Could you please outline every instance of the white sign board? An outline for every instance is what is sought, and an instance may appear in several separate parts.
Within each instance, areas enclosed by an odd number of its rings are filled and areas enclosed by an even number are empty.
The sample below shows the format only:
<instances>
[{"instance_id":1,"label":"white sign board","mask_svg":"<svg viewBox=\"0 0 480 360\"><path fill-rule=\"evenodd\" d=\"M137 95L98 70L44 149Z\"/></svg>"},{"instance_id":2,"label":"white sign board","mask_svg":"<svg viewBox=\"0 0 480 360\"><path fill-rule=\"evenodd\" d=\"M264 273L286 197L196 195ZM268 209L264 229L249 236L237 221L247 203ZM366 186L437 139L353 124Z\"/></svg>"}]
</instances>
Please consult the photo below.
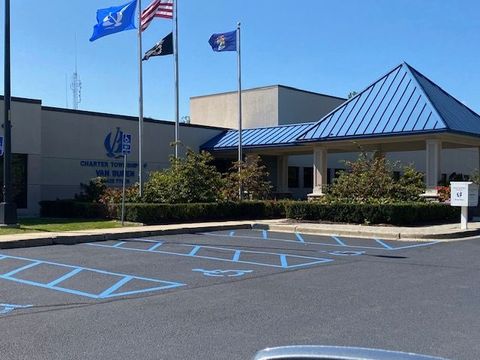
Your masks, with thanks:
<instances>
[{"instance_id":1,"label":"white sign board","mask_svg":"<svg viewBox=\"0 0 480 360\"><path fill-rule=\"evenodd\" d=\"M463 207L478 206L478 185L471 182L451 182L451 206L458 206Z\"/></svg>"}]
</instances>

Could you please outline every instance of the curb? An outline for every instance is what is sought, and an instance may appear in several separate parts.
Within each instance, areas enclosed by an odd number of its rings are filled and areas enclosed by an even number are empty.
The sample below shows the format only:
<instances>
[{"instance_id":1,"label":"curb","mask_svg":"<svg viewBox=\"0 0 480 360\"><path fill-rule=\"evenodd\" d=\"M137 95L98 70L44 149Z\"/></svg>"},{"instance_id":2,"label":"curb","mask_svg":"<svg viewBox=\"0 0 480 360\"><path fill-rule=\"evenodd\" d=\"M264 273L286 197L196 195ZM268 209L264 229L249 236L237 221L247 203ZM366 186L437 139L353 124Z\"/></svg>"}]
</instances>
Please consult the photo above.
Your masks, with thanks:
<instances>
[{"instance_id":1,"label":"curb","mask_svg":"<svg viewBox=\"0 0 480 360\"><path fill-rule=\"evenodd\" d=\"M141 237L168 235L190 234L194 233L203 232L227 230L252 229L252 222L247 223L205 226L190 226L180 225L180 227L175 229L160 229L150 230L143 228L137 231L130 229L124 232L108 232L108 229L103 233L89 233L67 232L56 234L48 235L38 238L33 238L29 239L27 235L25 238L4 241L0 241L0 249L7 249L33 247L55 245L72 245L85 243L112 240L129 239Z\"/></svg>"},{"instance_id":2,"label":"curb","mask_svg":"<svg viewBox=\"0 0 480 360\"><path fill-rule=\"evenodd\" d=\"M365 238L374 238L376 237L388 240L395 240L414 241L423 240L427 241L432 240L451 240L465 238L480 235L480 229L473 229L469 230L428 234L424 233L385 231L376 231L372 229L346 229L342 230L336 227L330 227L326 226L321 228L310 227L303 225L286 224L284 225L280 224L252 223L252 229L257 229L284 232L298 232L303 234L320 235L328 236L335 235L350 237Z\"/></svg>"}]
</instances>

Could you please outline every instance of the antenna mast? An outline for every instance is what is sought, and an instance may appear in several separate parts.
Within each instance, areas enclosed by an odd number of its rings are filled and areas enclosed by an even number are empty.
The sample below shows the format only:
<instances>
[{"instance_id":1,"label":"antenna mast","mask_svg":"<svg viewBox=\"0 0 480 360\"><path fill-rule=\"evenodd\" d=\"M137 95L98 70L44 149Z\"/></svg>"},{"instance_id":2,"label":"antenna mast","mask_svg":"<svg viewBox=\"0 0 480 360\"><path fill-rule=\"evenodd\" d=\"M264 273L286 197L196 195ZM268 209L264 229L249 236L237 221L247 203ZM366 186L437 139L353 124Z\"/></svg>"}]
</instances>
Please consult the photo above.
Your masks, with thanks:
<instances>
[{"instance_id":1,"label":"antenna mast","mask_svg":"<svg viewBox=\"0 0 480 360\"><path fill-rule=\"evenodd\" d=\"M73 97L73 101L72 103L73 109L78 110L79 105L81 102L81 96L82 84L79 78L77 70L77 43L76 34L75 37L75 67L70 87L71 87Z\"/></svg>"}]
</instances>

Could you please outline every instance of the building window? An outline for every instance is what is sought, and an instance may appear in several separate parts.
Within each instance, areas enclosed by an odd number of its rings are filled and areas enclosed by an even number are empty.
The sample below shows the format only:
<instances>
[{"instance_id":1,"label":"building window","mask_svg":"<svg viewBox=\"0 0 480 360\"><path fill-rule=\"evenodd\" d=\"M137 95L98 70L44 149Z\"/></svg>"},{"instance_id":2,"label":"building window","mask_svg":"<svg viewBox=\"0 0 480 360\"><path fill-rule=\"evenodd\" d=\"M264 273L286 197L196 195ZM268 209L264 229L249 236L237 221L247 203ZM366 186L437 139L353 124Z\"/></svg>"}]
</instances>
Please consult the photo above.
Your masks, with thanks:
<instances>
[{"instance_id":1,"label":"building window","mask_svg":"<svg viewBox=\"0 0 480 360\"><path fill-rule=\"evenodd\" d=\"M20 209L27 208L27 195L28 183L27 176L28 154L12 154L12 174L13 196L16 207ZM3 156L0 160L0 186L3 190ZM4 192L0 191L0 198L3 202L3 193Z\"/></svg>"},{"instance_id":2,"label":"building window","mask_svg":"<svg viewBox=\"0 0 480 360\"><path fill-rule=\"evenodd\" d=\"M305 167L304 169L303 167L304 181L304 188L313 188L313 167Z\"/></svg>"},{"instance_id":3,"label":"building window","mask_svg":"<svg viewBox=\"0 0 480 360\"><path fill-rule=\"evenodd\" d=\"M298 188L299 186L299 167L288 167L288 187L291 188Z\"/></svg>"}]
</instances>

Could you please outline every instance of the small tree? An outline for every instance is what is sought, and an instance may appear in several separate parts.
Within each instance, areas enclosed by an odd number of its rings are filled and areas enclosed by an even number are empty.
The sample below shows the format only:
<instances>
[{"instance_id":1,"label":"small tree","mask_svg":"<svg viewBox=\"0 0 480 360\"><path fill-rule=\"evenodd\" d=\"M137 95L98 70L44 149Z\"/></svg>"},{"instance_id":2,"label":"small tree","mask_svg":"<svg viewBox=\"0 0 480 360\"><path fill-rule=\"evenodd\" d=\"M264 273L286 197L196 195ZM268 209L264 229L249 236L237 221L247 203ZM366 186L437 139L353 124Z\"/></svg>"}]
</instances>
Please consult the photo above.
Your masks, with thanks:
<instances>
[{"instance_id":1,"label":"small tree","mask_svg":"<svg viewBox=\"0 0 480 360\"><path fill-rule=\"evenodd\" d=\"M229 200L235 201L239 201L239 187L241 183L243 192L249 200L255 200L266 199L269 195L272 187L270 182L268 179L269 174L266 169L265 165L261 164L261 158L257 155L248 154L243 162L235 162L225 177L225 185L223 189L223 197ZM239 166L241 171L239 173Z\"/></svg>"},{"instance_id":2,"label":"small tree","mask_svg":"<svg viewBox=\"0 0 480 360\"><path fill-rule=\"evenodd\" d=\"M403 168L403 174L397 182L393 177L393 169L398 165L387 160L384 156L375 153L370 155L362 151L357 161L345 161L347 171L341 172L339 177L335 180L329 191L328 198L332 198L358 202L362 202L383 201L387 202L394 201L420 201L419 194L423 193L425 189L423 181L423 174L408 166Z\"/></svg>"},{"instance_id":3,"label":"small tree","mask_svg":"<svg viewBox=\"0 0 480 360\"><path fill-rule=\"evenodd\" d=\"M209 153L204 151L197 153L188 148L185 158L170 158L170 168L159 171L151 172L149 178L144 187L144 196L143 200L147 202L166 203L181 203L211 202L219 200L219 194L223 184L222 176L211 163L214 157Z\"/></svg>"},{"instance_id":4,"label":"small tree","mask_svg":"<svg viewBox=\"0 0 480 360\"><path fill-rule=\"evenodd\" d=\"M106 178L102 177L95 177L90 180L88 184L81 183L80 185L81 189L81 193L75 195L75 199L81 201L94 202L98 202L103 194L107 188L106 182Z\"/></svg>"}]
</instances>

